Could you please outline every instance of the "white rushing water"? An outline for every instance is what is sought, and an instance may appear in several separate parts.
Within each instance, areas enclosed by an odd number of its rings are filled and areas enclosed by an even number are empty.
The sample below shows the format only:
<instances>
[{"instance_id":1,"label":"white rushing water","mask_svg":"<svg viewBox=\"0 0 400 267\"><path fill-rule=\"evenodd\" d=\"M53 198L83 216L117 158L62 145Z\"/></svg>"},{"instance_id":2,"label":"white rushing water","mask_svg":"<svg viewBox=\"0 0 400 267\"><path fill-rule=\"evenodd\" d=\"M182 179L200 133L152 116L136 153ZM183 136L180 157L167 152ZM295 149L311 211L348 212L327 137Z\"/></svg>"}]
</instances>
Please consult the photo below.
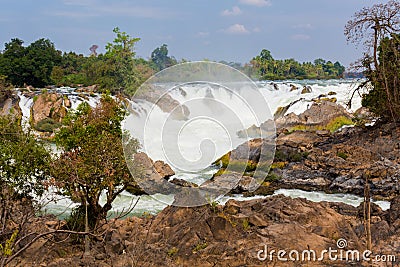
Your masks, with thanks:
<instances>
[{"instance_id":1,"label":"white rushing water","mask_svg":"<svg viewBox=\"0 0 400 267\"><path fill-rule=\"evenodd\" d=\"M240 129L229 129L230 132L244 129L254 124L258 126L264 121L256 121L247 106L242 103L241 99L224 90L207 87L192 88L189 86L181 88L185 93L173 90L170 95L181 104L190 99L202 99L206 96L212 96L218 103L223 104L226 109L222 110L220 106L207 106L211 111L220 115L221 120L227 118L221 126L212 122L199 121L190 123L190 127L183 127L184 134L179 141L179 147L181 154L195 162L202 155L201 140L208 139L217 144L212 158L208 158L207 167L217 158L236 147L245 141L237 136L226 136L227 128L231 127L229 120L237 116L242 124ZM338 103L345 106L350 98L352 90L360 83L351 80L329 80L325 81L293 81L267 82L258 82L257 85L269 106L272 114L280 107L284 107L297 100L303 99L290 107L287 113L293 112L297 114L304 112L313 103L312 99L323 95L336 98ZM171 159L166 157L162 142L163 134L160 125L171 115L148 102L143 100L130 103L136 114L130 116L133 127L134 137L138 138L141 143L146 143L145 152L154 160L162 160L170 164ZM283 190L279 190L274 194L282 194L293 197L302 197L314 201L332 201L342 202L355 206L361 204L362 198L347 194L327 194L320 192L307 192L299 190ZM181 166L170 165L176 173L174 177L190 181L199 184L211 178L216 171L216 168L204 168L197 172L182 170ZM141 196L132 214L139 215L146 213L154 214L162 210L166 205L149 196ZM76 93L72 88L59 88L57 92L67 95L72 102L72 109L76 109L81 102L87 102L93 107L99 102L99 95L84 95ZM62 199L58 197L58 202L49 202L46 206L47 211L62 216L70 212L75 205L69 199ZM131 204L135 202L138 197L124 192L114 202L112 212L120 212L128 209ZM33 98L27 97L20 93L20 106L23 116L23 123L28 123L33 102ZM361 106L361 98L356 93L350 111L354 111ZM231 198L239 200L253 199L236 195L231 197L224 197L220 199L220 203L224 203ZM305 85L311 86L312 93L300 94ZM384 209L388 209L390 204L386 201L375 202ZM186 120L176 120L172 121L179 127L185 126ZM165 198L165 203L170 203L174 196L158 196L157 198ZM205 108L200 105L197 110L190 110L192 115L201 114L200 110ZM144 135L141 131L145 126L150 130ZM231 115L223 113L230 110L234 111ZM193 149L193 144L198 144L199 149ZM335 92L335 95L328 96L328 92ZM294 86L298 87L297 91L290 89ZM264 196L257 196L256 198L264 198Z\"/></svg>"}]
</instances>

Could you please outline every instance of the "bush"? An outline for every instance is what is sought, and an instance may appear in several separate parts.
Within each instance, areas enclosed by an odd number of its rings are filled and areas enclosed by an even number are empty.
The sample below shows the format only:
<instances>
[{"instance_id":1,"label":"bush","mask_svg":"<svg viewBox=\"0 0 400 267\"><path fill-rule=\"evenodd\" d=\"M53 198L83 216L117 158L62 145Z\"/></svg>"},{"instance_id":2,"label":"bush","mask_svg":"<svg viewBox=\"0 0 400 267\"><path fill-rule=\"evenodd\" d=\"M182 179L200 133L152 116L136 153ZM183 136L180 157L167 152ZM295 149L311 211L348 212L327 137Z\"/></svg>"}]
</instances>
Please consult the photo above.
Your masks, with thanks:
<instances>
[{"instance_id":1,"label":"bush","mask_svg":"<svg viewBox=\"0 0 400 267\"><path fill-rule=\"evenodd\" d=\"M45 118L37 123L34 128L39 131L42 132L55 132L53 131L61 126L61 124L50 118Z\"/></svg>"},{"instance_id":2,"label":"bush","mask_svg":"<svg viewBox=\"0 0 400 267\"><path fill-rule=\"evenodd\" d=\"M349 157L348 156L346 153L339 151L337 154L337 156L345 160Z\"/></svg>"}]
</instances>

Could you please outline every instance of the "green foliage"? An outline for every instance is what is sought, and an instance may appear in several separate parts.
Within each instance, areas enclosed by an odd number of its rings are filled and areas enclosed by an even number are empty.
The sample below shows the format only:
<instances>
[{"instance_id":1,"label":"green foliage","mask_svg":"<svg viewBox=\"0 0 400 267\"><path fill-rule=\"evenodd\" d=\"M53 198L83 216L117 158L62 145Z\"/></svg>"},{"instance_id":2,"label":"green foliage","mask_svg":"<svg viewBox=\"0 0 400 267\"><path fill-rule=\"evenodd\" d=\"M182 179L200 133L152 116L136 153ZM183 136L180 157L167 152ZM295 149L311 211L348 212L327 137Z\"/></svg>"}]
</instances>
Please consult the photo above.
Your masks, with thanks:
<instances>
[{"instance_id":1,"label":"green foliage","mask_svg":"<svg viewBox=\"0 0 400 267\"><path fill-rule=\"evenodd\" d=\"M301 124L303 125L297 125L290 128L290 132L299 131L309 131L326 130L330 131L332 133L336 131L342 127L346 125L354 125L354 124L353 120L345 116L338 116L340 117L336 117L330 121L325 125L307 125Z\"/></svg>"},{"instance_id":2,"label":"green foliage","mask_svg":"<svg viewBox=\"0 0 400 267\"><path fill-rule=\"evenodd\" d=\"M61 123L56 122L54 119L49 118L45 118L37 123L34 127L37 130L41 132L55 132L53 131L61 126Z\"/></svg>"},{"instance_id":3,"label":"green foliage","mask_svg":"<svg viewBox=\"0 0 400 267\"><path fill-rule=\"evenodd\" d=\"M210 206L214 213L216 213L218 209L219 202L214 200L209 199L208 202L209 206Z\"/></svg>"},{"instance_id":4,"label":"green foliage","mask_svg":"<svg viewBox=\"0 0 400 267\"><path fill-rule=\"evenodd\" d=\"M96 108L92 108L86 103L80 105L76 111L71 111L64 120L64 125L56 135L55 139L57 144L63 151L59 158L52 163L52 175L65 195L85 206L86 202L92 215L89 219L94 226L99 220L103 219L111 208L113 200L130 184L134 184L134 180L126 164L122 144L122 136L121 123L126 114L121 103L105 94ZM124 141L129 151L129 155L136 153L139 146L138 140L127 137ZM106 193L106 203L102 206L98 203L101 193Z\"/></svg>"},{"instance_id":5,"label":"green foliage","mask_svg":"<svg viewBox=\"0 0 400 267\"><path fill-rule=\"evenodd\" d=\"M339 151L338 153L337 151L337 156L345 160L349 157L348 156L346 153Z\"/></svg>"},{"instance_id":6,"label":"green foliage","mask_svg":"<svg viewBox=\"0 0 400 267\"><path fill-rule=\"evenodd\" d=\"M9 186L22 195L29 195L33 193L37 195L42 195L44 188L43 181L47 180L49 172L49 163L51 159L49 153L42 142L36 140L34 136L29 132L24 132L19 121L14 118L8 116L6 117L0 117L0 186Z\"/></svg>"},{"instance_id":7,"label":"green foliage","mask_svg":"<svg viewBox=\"0 0 400 267\"><path fill-rule=\"evenodd\" d=\"M281 178L280 176L271 171L266 177L264 180L264 182L275 182L280 180Z\"/></svg>"},{"instance_id":8,"label":"green foliage","mask_svg":"<svg viewBox=\"0 0 400 267\"><path fill-rule=\"evenodd\" d=\"M201 241L203 242L200 242L194 247L192 251L194 252L192 253L195 253L204 249L207 248L208 245L206 241Z\"/></svg>"},{"instance_id":9,"label":"green foliage","mask_svg":"<svg viewBox=\"0 0 400 267\"><path fill-rule=\"evenodd\" d=\"M274 169L284 169L287 164L287 162L273 162L273 163L271 166L272 171Z\"/></svg>"},{"instance_id":10,"label":"green foliage","mask_svg":"<svg viewBox=\"0 0 400 267\"><path fill-rule=\"evenodd\" d=\"M313 64L310 62L300 63L293 59L277 60L273 58L270 51L263 49L260 54L260 55L253 58L250 63L252 68L252 72L256 72L261 80L272 80L295 79L326 79L342 77L345 69L339 62L332 63L331 61L326 61L322 59L316 59Z\"/></svg>"},{"instance_id":11,"label":"green foliage","mask_svg":"<svg viewBox=\"0 0 400 267\"><path fill-rule=\"evenodd\" d=\"M175 247L172 247L172 248L168 250L167 255L170 257L172 257L176 255L179 251L180 250Z\"/></svg>"},{"instance_id":12,"label":"green foliage","mask_svg":"<svg viewBox=\"0 0 400 267\"><path fill-rule=\"evenodd\" d=\"M250 225L248 219L243 219L242 222L242 226L244 231L247 231L250 227Z\"/></svg>"},{"instance_id":13,"label":"green foliage","mask_svg":"<svg viewBox=\"0 0 400 267\"><path fill-rule=\"evenodd\" d=\"M151 61L154 66L155 71L160 71L171 66L176 64L177 62L175 58L171 57L168 56L168 49L166 44L163 44L162 46L155 49L151 54Z\"/></svg>"},{"instance_id":14,"label":"green foliage","mask_svg":"<svg viewBox=\"0 0 400 267\"><path fill-rule=\"evenodd\" d=\"M377 70L373 70L369 67L371 59L365 59L364 64L368 69L366 75L373 87L373 89L363 96L362 105L369 108L371 111L380 116L385 120L400 121L400 97L399 95L400 91L399 87L400 81L400 52L398 48L400 45L400 34L393 34L391 38L383 38L378 49L379 53L379 67Z\"/></svg>"},{"instance_id":15,"label":"green foliage","mask_svg":"<svg viewBox=\"0 0 400 267\"><path fill-rule=\"evenodd\" d=\"M79 231L84 232L85 230L86 209L86 207L81 205L73 209L70 215L66 220L66 225L67 229L75 231ZM88 218L91 218L98 215L95 212L91 207L88 207ZM88 220L90 230L91 228L92 230L95 226L95 220Z\"/></svg>"},{"instance_id":16,"label":"green foliage","mask_svg":"<svg viewBox=\"0 0 400 267\"><path fill-rule=\"evenodd\" d=\"M0 244L0 256L5 256L7 257L12 255L13 254L13 250L14 244L17 238L19 231L17 230L15 230L9 239L6 240L4 245Z\"/></svg>"},{"instance_id":17,"label":"green foliage","mask_svg":"<svg viewBox=\"0 0 400 267\"><path fill-rule=\"evenodd\" d=\"M5 49L0 59L0 74L7 76L7 80L11 83L17 86L22 86L26 84L32 85L36 87L42 87L51 83L51 75L53 68L61 62L61 52L55 49L54 45L49 39L40 39L32 43L27 47L23 47L23 41L19 39L12 39L10 42L5 44Z\"/></svg>"}]
</instances>

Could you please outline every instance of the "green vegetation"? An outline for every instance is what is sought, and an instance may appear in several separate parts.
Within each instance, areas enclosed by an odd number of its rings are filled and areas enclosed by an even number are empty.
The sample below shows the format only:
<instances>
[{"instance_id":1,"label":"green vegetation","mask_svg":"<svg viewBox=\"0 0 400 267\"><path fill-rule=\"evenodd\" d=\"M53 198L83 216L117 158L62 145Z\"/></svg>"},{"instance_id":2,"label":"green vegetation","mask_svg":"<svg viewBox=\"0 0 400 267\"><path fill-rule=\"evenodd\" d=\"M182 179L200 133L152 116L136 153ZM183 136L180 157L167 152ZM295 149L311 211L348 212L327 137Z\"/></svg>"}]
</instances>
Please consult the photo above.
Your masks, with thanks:
<instances>
[{"instance_id":1,"label":"green vegetation","mask_svg":"<svg viewBox=\"0 0 400 267\"><path fill-rule=\"evenodd\" d=\"M1 257L6 256L11 256L13 253L13 247L14 245L19 231L17 230L15 230L12 234L10 238L6 240L4 245L2 244L0 244L0 255Z\"/></svg>"},{"instance_id":2,"label":"green vegetation","mask_svg":"<svg viewBox=\"0 0 400 267\"><path fill-rule=\"evenodd\" d=\"M81 204L72 216L76 218L72 221L77 225L74 229L82 229L83 223L79 218L84 218L82 214L87 206L89 217L89 224L93 226L106 217L107 213L112 207L112 201L130 184L134 184L134 180L125 161L122 144L122 136L121 123L127 113L120 103L105 94L96 108L92 108L86 103L81 104L76 111L70 112L64 120L64 125L56 135L55 139L57 144L63 151L59 158L51 163L51 173L63 194ZM132 155L138 150L139 144L135 138L124 139ZM99 203L99 199L102 192L107 196L103 207Z\"/></svg>"},{"instance_id":3,"label":"green vegetation","mask_svg":"<svg viewBox=\"0 0 400 267\"><path fill-rule=\"evenodd\" d=\"M168 49L166 44L164 44L160 47L155 49L151 54L151 62L154 67L153 68L158 71L159 71L174 65L178 63L177 62L175 58L168 56Z\"/></svg>"},{"instance_id":4,"label":"green vegetation","mask_svg":"<svg viewBox=\"0 0 400 267\"><path fill-rule=\"evenodd\" d=\"M282 178L280 176L271 171L269 174L268 172L268 174L264 180L264 184L266 182L273 182L278 181Z\"/></svg>"},{"instance_id":5,"label":"green vegetation","mask_svg":"<svg viewBox=\"0 0 400 267\"><path fill-rule=\"evenodd\" d=\"M284 169L287 164L287 162L273 162L273 163L271 166L272 171L274 169Z\"/></svg>"},{"instance_id":6,"label":"green vegetation","mask_svg":"<svg viewBox=\"0 0 400 267\"><path fill-rule=\"evenodd\" d=\"M36 202L32 199L34 195L41 197L47 186L46 182L49 177L49 166L51 158L43 143L35 139L28 128L26 132L21 126L19 120L11 116L0 116L0 224L0 266L7 266L13 258L15 254L20 252L20 244L23 242L29 242L28 238L35 237L32 228L27 227L35 214L38 206Z\"/></svg>"},{"instance_id":7,"label":"green vegetation","mask_svg":"<svg viewBox=\"0 0 400 267\"><path fill-rule=\"evenodd\" d=\"M175 247L172 247L174 248L169 249L167 253L167 255L170 257L172 257L175 256L178 252L180 250Z\"/></svg>"},{"instance_id":8,"label":"green vegetation","mask_svg":"<svg viewBox=\"0 0 400 267\"><path fill-rule=\"evenodd\" d=\"M10 116L0 118L0 164L1 168L0 175L0 182L1 188L10 187L21 195L28 196L33 193L40 196L45 188L43 182L48 178L49 170L50 155L46 149L43 143L36 140L30 131L24 132L20 124L20 121Z\"/></svg>"},{"instance_id":9,"label":"green vegetation","mask_svg":"<svg viewBox=\"0 0 400 267\"><path fill-rule=\"evenodd\" d=\"M201 241L203 242L200 242L194 247L192 251L194 252L192 253L195 253L204 249L207 248L208 245L206 241Z\"/></svg>"},{"instance_id":10,"label":"green vegetation","mask_svg":"<svg viewBox=\"0 0 400 267\"><path fill-rule=\"evenodd\" d=\"M242 222L242 226L244 231L247 231L250 227L250 225L248 219L243 219Z\"/></svg>"},{"instance_id":11,"label":"green vegetation","mask_svg":"<svg viewBox=\"0 0 400 267\"><path fill-rule=\"evenodd\" d=\"M310 131L327 130L331 132L332 133L336 131L342 127L346 125L354 125L354 122L349 118L344 116L340 116L331 120L328 124L324 125L297 125L293 127L290 128L290 132L299 131Z\"/></svg>"},{"instance_id":12,"label":"green vegetation","mask_svg":"<svg viewBox=\"0 0 400 267\"><path fill-rule=\"evenodd\" d=\"M367 44L363 57L360 61L367 77L367 81L354 91L354 93L362 89L367 89L369 92L363 95L362 104L381 117L382 120L391 121L395 122L400 120L400 52L399 48L400 42L400 23L400 2L397 0L391 0L386 3L380 3L363 9L355 13L353 17L345 26L345 34L348 40L356 44L362 43Z\"/></svg>"},{"instance_id":13,"label":"green vegetation","mask_svg":"<svg viewBox=\"0 0 400 267\"><path fill-rule=\"evenodd\" d=\"M24 47L24 41L16 38L5 44L5 49L0 54L0 80L18 87L29 85L40 88L48 85L65 86L87 86L97 84L100 92L108 91L114 94L122 93L129 96L133 95L139 86L156 72L179 63L175 58L169 55L168 46L164 44L153 50L149 60L136 57L135 46L141 39L133 37L116 27L113 31L115 35L114 40L106 44L104 54L97 54L96 50L99 46L95 45L90 48L91 56L86 56L72 52L64 52L57 50L52 42L48 39L40 39ZM324 79L341 77L345 68L338 62L333 63L319 58L313 62L299 63L293 59L277 60L272 57L270 51L263 49L259 56L254 57L250 62L244 65L239 63L220 61L242 71L254 79ZM196 73L193 74L195 79Z\"/></svg>"},{"instance_id":14,"label":"green vegetation","mask_svg":"<svg viewBox=\"0 0 400 267\"><path fill-rule=\"evenodd\" d=\"M345 160L349 157L348 156L346 153L339 151L338 153L337 151L337 156Z\"/></svg>"},{"instance_id":15,"label":"green vegetation","mask_svg":"<svg viewBox=\"0 0 400 267\"><path fill-rule=\"evenodd\" d=\"M345 69L339 62L332 63L331 61L326 61L323 59L317 59L312 63L310 62L300 63L293 59L276 60L272 56L270 50L263 49L259 55L253 58L250 62L250 72L261 80L272 80L295 79L324 79L339 78L343 76Z\"/></svg>"},{"instance_id":16,"label":"green vegetation","mask_svg":"<svg viewBox=\"0 0 400 267\"><path fill-rule=\"evenodd\" d=\"M34 127L37 130L41 132L54 132L54 130L59 128L61 125L62 124L57 122L53 119L49 118L45 118L37 123Z\"/></svg>"}]
</instances>

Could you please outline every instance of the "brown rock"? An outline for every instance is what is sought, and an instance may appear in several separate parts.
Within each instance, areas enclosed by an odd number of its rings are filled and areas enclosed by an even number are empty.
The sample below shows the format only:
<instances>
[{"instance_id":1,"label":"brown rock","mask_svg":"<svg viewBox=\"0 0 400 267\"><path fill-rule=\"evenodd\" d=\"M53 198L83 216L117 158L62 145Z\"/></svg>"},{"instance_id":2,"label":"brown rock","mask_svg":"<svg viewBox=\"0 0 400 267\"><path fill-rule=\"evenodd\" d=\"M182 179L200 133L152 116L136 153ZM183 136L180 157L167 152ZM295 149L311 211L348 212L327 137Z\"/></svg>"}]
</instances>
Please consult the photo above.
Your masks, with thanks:
<instances>
[{"instance_id":1,"label":"brown rock","mask_svg":"<svg viewBox=\"0 0 400 267\"><path fill-rule=\"evenodd\" d=\"M66 116L67 112L63 104L63 96L59 94L55 93L43 93L38 95L36 100L33 105L31 114L32 118L32 122L35 126L39 122L47 118L53 119L54 121L59 122Z\"/></svg>"},{"instance_id":2,"label":"brown rock","mask_svg":"<svg viewBox=\"0 0 400 267\"><path fill-rule=\"evenodd\" d=\"M157 172L165 179L167 179L172 176L176 174L175 173L170 166L162 161L157 161L154 163L154 167Z\"/></svg>"}]
</instances>

